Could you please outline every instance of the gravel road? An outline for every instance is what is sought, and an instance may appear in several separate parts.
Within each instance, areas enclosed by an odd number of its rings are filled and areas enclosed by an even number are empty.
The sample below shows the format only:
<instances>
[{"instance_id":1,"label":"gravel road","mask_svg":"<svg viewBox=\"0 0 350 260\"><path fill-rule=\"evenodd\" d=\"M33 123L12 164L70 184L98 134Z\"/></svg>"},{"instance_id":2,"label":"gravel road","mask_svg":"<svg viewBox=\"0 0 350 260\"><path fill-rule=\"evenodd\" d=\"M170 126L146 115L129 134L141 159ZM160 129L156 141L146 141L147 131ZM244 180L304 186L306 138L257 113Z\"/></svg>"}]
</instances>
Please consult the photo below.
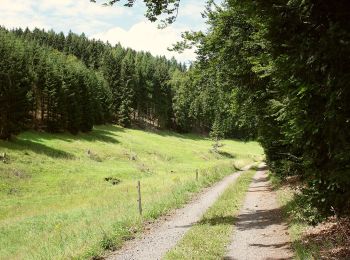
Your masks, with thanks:
<instances>
[{"instance_id":1,"label":"gravel road","mask_svg":"<svg viewBox=\"0 0 350 260\"><path fill-rule=\"evenodd\" d=\"M224 259L250 260L259 259L292 259L293 255L290 246L290 240L287 229L287 225L283 222L281 210L278 205L275 192L271 188L266 171L260 170L256 174L250 186L242 209L237 219L231 245L229 246L227 255Z\"/></svg>"},{"instance_id":2,"label":"gravel road","mask_svg":"<svg viewBox=\"0 0 350 260\"><path fill-rule=\"evenodd\" d=\"M194 201L188 204L183 208L176 210L174 214L169 218L137 239L126 242L122 249L111 254L107 259L137 259L148 260L161 259L170 249L174 247L177 243L190 228L195 223L200 220L202 216L210 206L212 206L217 199L225 190L229 185L233 183L242 172L241 171L226 177L222 180L206 190ZM250 168L249 165L242 170L246 170Z\"/></svg>"}]
</instances>

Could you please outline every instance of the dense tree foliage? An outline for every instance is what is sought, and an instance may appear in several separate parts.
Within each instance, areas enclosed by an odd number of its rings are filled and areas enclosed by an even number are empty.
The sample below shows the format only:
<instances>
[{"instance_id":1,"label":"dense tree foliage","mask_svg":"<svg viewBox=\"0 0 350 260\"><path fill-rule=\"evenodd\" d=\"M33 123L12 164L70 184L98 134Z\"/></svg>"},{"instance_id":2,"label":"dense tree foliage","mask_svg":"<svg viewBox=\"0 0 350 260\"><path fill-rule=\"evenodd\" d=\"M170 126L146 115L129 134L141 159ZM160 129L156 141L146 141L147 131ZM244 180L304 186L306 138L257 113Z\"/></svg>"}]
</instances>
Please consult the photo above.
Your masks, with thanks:
<instances>
[{"instance_id":1,"label":"dense tree foliage","mask_svg":"<svg viewBox=\"0 0 350 260\"><path fill-rule=\"evenodd\" d=\"M187 67L173 59L168 61L165 57L154 57L150 53L138 52L123 48L118 44L113 47L100 41L90 40L83 34L79 35L70 32L69 35L36 29L32 31L19 29L9 31L1 28L0 48L2 54L1 67L1 117L1 138L7 138L25 127L45 130L54 132L67 130L73 133L92 130L93 124L100 124L110 122L115 122L125 126L130 126L133 120L159 127L169 127L173 125L172 100L173 96L169 82L172 74L176 71L185 71Z\"/></svg>"},{"instance_id":2,"label":"dense tree foliage","mask_svg":"<svg viewBox=\"0 0 350 260\"><path fill-rule=\"evenodd\" d=\"M176 45L174 49L180 49L192 42L197 44L199 57L196 67L200 70L197 80L203 79L214 88L217 95L226 87L233 90L233 106L241 112L238 120L245 126L256 127L250 123L257 121L258 137L265 150L270 168L280 176L297 175L301 176L307 186L304 192L308 195L309 201L323 213L328 214L333 208L338 213L349 213L350 205L350 92L347 86L350 75L350 14L350 7L346 1L338 1L334 3L327 1L287 1L263 0L255 1L227 0L220 7L210 2L205 13L210 27L206 34L192 33L185 34L185 42ZM189 104L181 101L180 106Z\"/></svg>"},{"instance_id":3,"label":"dense tree foliage","mask_svg":"<svg viewBox=\"0 0 350 260\"><path fill-rule=\"evenodd\" d=\"M2 31L0 31L0 102L1 106L0 113L0 138L9 139L12 133L15 133L20 130L21 126L26 119L29 103L26 96L30 89L30 83L33 76L29 67L26 61L29 55L24 45L13 37L6 37Z\"/></svg>"},{"instance_id":4,"label":"dense tree foliage","mask_svg":"<svg viewBox=\"0 0 350 260\"><path fill-rule=\"evenodd\" d=\"M76 57L63 54L48 47L42 47L33 42L20 39L2 28L0 32L1 64L1 113L1 138L8 139L11 135L26 127L30 127L52 131L68 130L74 133L91 130L94 123L104 123L109 116L109 103L100 102L101 98L107 101L110 94L105 82L102 77L82 64Z\"/></svg>"},{"instance_id":5,"label":"dense tree foliage","mask_svg":"<svg viewBox=\"0 0 350 260\"><path fill-rule=\"evenodd\" d=\"M256 116L250 113L245 113L243 106L239 106L237 99L239 94L233 86L220 81L214 70L206 70L202 64L195 64L188 72L180 72L174 73L171 82L174 91L173 108L175 115L176 125L180 131L194 131L207 133L213 130L213 125L222 136L246 139L251 139L255 138L257 134L256 129L257 120Z\"/></svg>"},{"instance_id":6,"label":"dense tree foliage","mask_svg":"<svg viewBox=\"0 0 350 260\"><path fill-rule=\"evenodd\" d=\"M27 46L27 52L31 58L26 59L28 68L34 73L29 87L29 93L32 110L27 112L32 118L31 124L37 129L45 129L49 131L69 130L73 133L90 130L93 124L112 122L128 127L134 122L151 125L156 127L176 129L180 131L193 131L208 133L215 122L220 122L220 131L227 136L247 138L254 136L254 130L251 126L249 131L242 126L239 113L234 105L236 96L231 87L227 85L220 90L213 83L215 76L213 71L208 74L211 82L202 77L200 68L194 67L188 73L185 65L178 62L174 59L168 60L164 57L155 57L145 52L136 52L130 49L125 49L119 43L115 46L98 41L88 39L84 34L78 35L71 32L66 36L62 33L58 33L36 29L32 31L19 29L8 32L4 29L4 34ZM253 118L252 125L257 122ZM88 97L92 97L91 103Z\"/></svg>"},{"instance_id":7,"label":"dense tree foliage","mask_svg":"<svg viewBox=\"0 0 350 260\"><path fill-rule=\"evenodd\" d=\"M109 88L112 93L112 111L113 121L125 126L130 126L132 119L150 123L156 126L166 127L173 121L171 110L172 97L171 94L171 88L168 83L172 73L176 70L185 71L187 67L173 59L168 61L164 56L160 57L155 57L146 52L137 52L130 49L125 49L119 43L115 46L98 41L88 39L84 34L78 35L71 32L66 36L61 33L58 34L52 31L47 32L36 29L32 32L28 30L23 31L19 29L14 31L16 35L24 39L37 42L40 46L48 46L68 55L73 55L79 59L90 69L100 72L106 81Z\"/></svg>"}]
</instances>

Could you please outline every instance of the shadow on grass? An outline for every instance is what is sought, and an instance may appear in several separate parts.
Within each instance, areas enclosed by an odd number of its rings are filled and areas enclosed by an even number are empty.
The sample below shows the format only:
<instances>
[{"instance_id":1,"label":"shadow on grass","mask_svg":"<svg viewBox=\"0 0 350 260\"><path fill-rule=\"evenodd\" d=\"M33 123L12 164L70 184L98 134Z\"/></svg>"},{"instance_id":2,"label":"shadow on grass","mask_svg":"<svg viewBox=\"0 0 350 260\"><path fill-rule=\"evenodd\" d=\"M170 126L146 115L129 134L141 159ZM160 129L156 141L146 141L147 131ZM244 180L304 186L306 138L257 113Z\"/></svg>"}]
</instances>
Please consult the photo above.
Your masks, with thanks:
<instances>
[{"instance_id":1,"label":"shadow on grass","mask_svg":"<svg viewBox=\"0 0 350 260\"><path fill-rule=\"evenodd\" d=\"M195 134L188 133L184 134L168 131L161 131L157 132L151 132L157 134L164 137L175 137L179 138L184 139L195 141L201 141L209 139L207 138L209 137L205 135Z\"/></svg>"},{"instance_id":2,"label":"shadow on grass","mask_svg":"<svg viewBox=\"0 0 350 260\"><path fill-rule=\"evenodd\" d=\"M72 142L76 141L83 140L91 142L100 142L111 143L115 144L120 142L117 139L118 135L114 132L122 132L125 130L121 127L110 125L104 126L98 126L92 131L88 133L81 133L77 135L73 135L68 133L51 133L30 131L22 133L16 138L10 141L6 142L4 141L0 142L0 147L8 148L10 150L27 151L31 151L38 154L42 154L52 158L70 159L74 159L74 155L70 153L49 146L42 143L44 141L51 141L60 140L66 142Z\"/></svg>"},{"instance_id":3,"label":"shadow on grass","mask_svg":"<svg viewBox=\"0 0 350 260\"><path fill-rule=\"evenodd\" d=\"M90 132L86 133L80 133L76 135L73 135L69 133L52 133L28 131L20 135L19 138L33 141L52 140L61 140L67 142L72 142L80 140L83 140L91 142L97 142L95 141L110 143L120 143L117 139L118 135L114 132L122 132L125 130L121 127L110 125L104 126L99 126L95 128Z\"/></svg>"},{"instance_id":4,"label":"shadow on grass","mask_svg":"<svg viewBox=\"0 0 350 260\"><path fill-rule=\"evenodd\" d=\"M146 132L158 135L164 137L176 137L182 139L190 140L195 141L201 141L209 139L207 134L203 134L183 133L179 133L174 131L158 129L153 127L141 127L137 125L134 125L133 128L134 129L140 130Z\"/></svg>"},{"instance_id":5,"label":"shadow on grass","mask_svg":"<svg viewBox=\"0 0 350 260\"><path fill-rule=\"evenodd\" d=\"M226 225L234 225L237 218L233 216L226 216L224 217L220 216L216 216L218 217L208 218L202 219L201 221L197 222L187 225L176 226L176 228L187 228L192 227L196 225L206 225L208 224L212 226L225 224Z\"/></svg>"},{"instance_id":6,"label":"shadow on grass","mask_svg":"<svg viewBox=\"0 0 350 260\"><path fill-rule=\"evenodd\" d=\"M117 135L110 131L105 130L101 129L94 129L92 132L88 133L80 134L75 137L75 140L84 140L92 142L96 142L97 141L102 142L111 143L115 144L120 142L116 139Z\"/></svg>"},{"instance_id":7,"label":"shadow on grass","mask_svg":"<svg viewBox=\"0 0 350 260\"><path fill-rule=\"evenodd\" d=\"M226 217L220 216L222 217L216 216L218 217L209 218L205 218L198 222L199 225L207 224L212 225L221 225L223 224L234 225L235 222L237 218L232 216L224 216Z\"/></svg>"},{"instance_id":8,"label":"shadow on grass","mask_svg":"<svg viewBox=\"0 0 350 260\"><path fill-rule=\"evenodd\" d=\"M132 124L132 128L135 129L144 131L150 133L165 137L175 137L183 139L189 139L195 141L208 139L208 133L202 132L204 133L200 133L194 134L185 132L179 133L181 132L175 132L176 130L175 129L171 130L166 130L153 125L146 121L141 119L137 119L139 120L133 120Z\"/></svg>"},{"instance_id":9,"label":"shadow on grass","mask_svg":"<svg viewBox=\"0 0 350 260\"><path fill-rule=\"evenodd\" d=\"M67 159L74 159L74 155L67 152L50 147L47 146L43 144L31 141L32 140L15 139L15 140L8 142L2 142L0 143L0 147L4 147L10 149L8 150L13 150L24 151L22 152L28 151L28 150L38 154L42 154L52 158Z\"/></svg>"},{"instance_id":10,"label":"shadow on grass","mask_svg":"<svg viewBox=\"0 0 350 260\"><path fill-rule=\"evenodd\" d=\"M234 159L235 157L236 156L232 154L224 151L217 151L218 154L226 158L230 159Z\"/></svg>"}]
</instances>

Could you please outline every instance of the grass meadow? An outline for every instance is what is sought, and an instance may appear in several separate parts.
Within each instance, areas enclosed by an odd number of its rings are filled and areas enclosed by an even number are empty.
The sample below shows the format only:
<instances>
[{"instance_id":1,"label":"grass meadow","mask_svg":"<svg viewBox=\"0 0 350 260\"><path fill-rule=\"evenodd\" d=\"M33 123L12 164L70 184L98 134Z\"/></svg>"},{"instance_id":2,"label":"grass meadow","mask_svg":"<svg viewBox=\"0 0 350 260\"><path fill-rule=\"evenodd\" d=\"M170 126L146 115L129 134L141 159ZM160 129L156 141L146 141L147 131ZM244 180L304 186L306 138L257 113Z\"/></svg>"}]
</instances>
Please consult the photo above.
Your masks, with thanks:
<instances>
[{"instance_id":1,"label":"grass meadow","mask_svg":"<svg viewBox=\"0 0 350 260\"><path fill-rule=\"evenodd\" d=\"M212 140L191 134L177 134L170 132L147 132L108 125L96 127L91 133L74 136L69 134L53 134L33 132L22 133L10 142L0 141L0 154L6 153L0 164L0 259L85 259L100 255L105 251L118 248L124 240L134 237L142 230L142 223L156 218L174 208L179 207L189 200L192 194L213 183L242 166L259 161L263 158L262 148L255 142L243 142L231 140L224 140L219 154L210 152ZM144 214L141 219L138 212L136 184L141 180L142 200ZM199 170L199 181L195 179L196 168Z\"/></svg>"}]
</instances>

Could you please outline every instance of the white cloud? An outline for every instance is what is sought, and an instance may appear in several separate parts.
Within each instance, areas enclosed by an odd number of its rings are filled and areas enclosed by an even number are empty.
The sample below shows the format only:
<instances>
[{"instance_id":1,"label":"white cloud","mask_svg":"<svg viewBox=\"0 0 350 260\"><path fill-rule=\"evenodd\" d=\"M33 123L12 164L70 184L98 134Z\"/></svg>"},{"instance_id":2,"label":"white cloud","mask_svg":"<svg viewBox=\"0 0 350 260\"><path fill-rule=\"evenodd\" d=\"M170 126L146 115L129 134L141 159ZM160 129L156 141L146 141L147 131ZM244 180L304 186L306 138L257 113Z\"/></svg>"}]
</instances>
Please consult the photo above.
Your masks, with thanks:
<instances>
[{"instance_id":1,"label":"white cloud","mask_svg":"<svg viewBox=\"0 0 350 260\"><path fill-rule=\"evenodd\" d=\"M128 9L119 6L111 7L106 7L99 4L95 4L88 1L90 0L78 0L74 1L70 0L38 0L37 8L44 11L51 10L55 14L68 16L73 17L86 17L103 18L107 16L119 16L128 13Z\"/></svg>"},{"instance_id":2,"label":"white cloud","mask_svg":"<svg viewBox=\"0 0 350 260\"><path fill-rule=\"evenodd\" d=\"M178 19L174 24L162 30L157 29L157 25L146 21L144 16L145 8L140 1L132 8L123 7L121 3L111 7L104 7L99 4L92 3L88 0L0 0L0 24L8 28L22 27L51 29L57 32L61 31L66 32L70 30L77 33L84 33L88 36L97 38L112 43L120 42L123 46L132 48L138 50L150 51L153 55L164 55L169 58L173 56L182 61L195 60L195 55L193 50L189 50L181 54L167 51L167 48L181 39L181 32L192 29L197 30L202 29L203 23L200 19L200 13L204 7L205 0L182 0Z\"/></svg>"},{"instance_id":3,"label":"white cloud","mask_svg":"<svg viewBox=\"0 0 350 260\"><path fill-rule=\"evenodd\" d=\"M84 32L79 29L84 29L87 34L96 33L96 31L110 27L109 23L106 22L107 19L117 19L118 17L130 15L130 10L127 8L119 6L111 7L105 7L100 4L96 4L92 3L88 0L5 0L1 0L0 11L0 24L9 28L20 27L27 27L32 28L37 27L42 28L67 31L71 29L79 33Z\"/></svg>"},{"instance_id":4,"label":"white cloud","mask_svg":"<svg viewBox=\"0 0 350 260\"><path fill-rule=\"evenodd\" d=\"M201 14L204 10L204 5L200 4L189 3L183 6L180 6L179 16L194 16L197 18L201 18Z\"/></svg>"},{"instance_id":5,"label":"white cloud","mask_svg":"<svg viewBox=\"0 0 350 260\"><path fill-rule=\"evenodd\" d=\"M144 21L142 21L132 26L129 30L125 30L119 27L115 27L105 32L99 33L92 36L94 38L110 42L111 44L115 44L119 42L125 47L129 47L136 50L141 51L141 50L150 52L154 55L163 55L169 58L173 56L182 62L193 61L196 56L193 50L188 50L181 54L176 53L168 51L167 48L173 46L171 45L181 40L181 33L187 28L177 28L170 26L164 29L158 29L156 24Z\"/></svg>"},{"instance_id":6,"label":"white cloud","mask_svg":"<svg viewBox=\"0 0 350 260\"><path fill-rule=\"evenodd\" d=\"M7 0L3 0L1 1L0 10L3 12L22 12L26 11L31 8L30 4L29 2L17 1Z\"/></svg>"}]
</instances>

